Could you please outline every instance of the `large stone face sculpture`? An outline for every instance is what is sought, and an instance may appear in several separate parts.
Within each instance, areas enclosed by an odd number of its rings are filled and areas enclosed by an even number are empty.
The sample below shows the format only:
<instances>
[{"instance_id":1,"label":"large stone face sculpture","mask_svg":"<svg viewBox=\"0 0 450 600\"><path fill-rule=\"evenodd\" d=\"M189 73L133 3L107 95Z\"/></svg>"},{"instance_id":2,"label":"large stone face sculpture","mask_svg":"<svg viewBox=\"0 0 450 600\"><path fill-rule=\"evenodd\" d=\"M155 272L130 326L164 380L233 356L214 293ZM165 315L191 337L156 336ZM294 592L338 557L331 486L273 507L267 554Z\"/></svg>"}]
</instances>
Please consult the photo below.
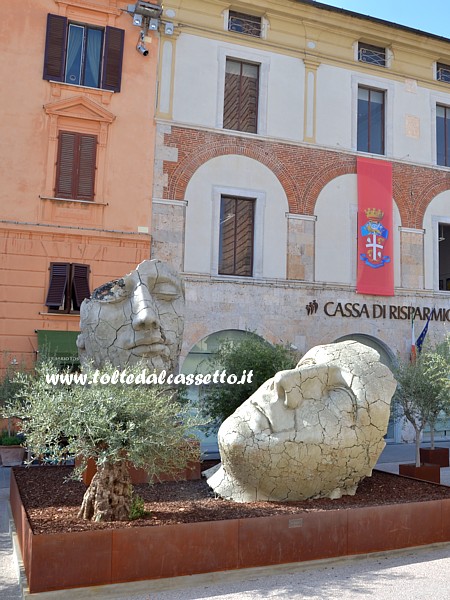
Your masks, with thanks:
<instances>
[{"instance_id":1,"label":"large stone face sculpture","mask_svg":"<svg viewBox=\"0 0 450 600\"><path fill-rule=\"evenodd\" d=\"M173 372L176 368L181 346L184 321L184 295L182 282L178 274L166 264L158 260L146 260L137 266L135 270L120 279L105 284L95 289L90 298L82 303L80 313L80 333L77 342L82 366L92 362L94 366L100 367L108 362L117 367L124 368L128 365L143 361L148 364L151 370Z\"/></svg>"},{"instance_id":2,"label":"large stone face sculpture","mask_svg":"<svg viewBox=\"0 0 450 600\"><path fill-rule=\"evenodd\" d=\"M306 354L295 369L280 372L265 383L226 420L219 429L218 436L222 465L208 480L208 484L221 497L241 502L261 500L283 501L322 497L338 498L346 494L353 495L361 479L370 475L385 444L383 437L387 431L391 398L397 385L390 370L380 362L378 352L357 342L348 341L340 343L315 347Z\"/></svg>"}]
</instances>

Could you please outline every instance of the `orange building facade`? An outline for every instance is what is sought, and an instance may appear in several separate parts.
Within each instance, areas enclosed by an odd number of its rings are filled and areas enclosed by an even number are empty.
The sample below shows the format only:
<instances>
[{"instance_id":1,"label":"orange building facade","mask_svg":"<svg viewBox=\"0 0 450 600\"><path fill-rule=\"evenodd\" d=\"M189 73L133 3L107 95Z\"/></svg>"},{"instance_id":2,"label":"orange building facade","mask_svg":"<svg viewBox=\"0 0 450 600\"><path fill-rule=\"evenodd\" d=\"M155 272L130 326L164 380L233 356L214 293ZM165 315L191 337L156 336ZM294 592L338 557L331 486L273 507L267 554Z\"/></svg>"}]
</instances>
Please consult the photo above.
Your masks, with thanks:
<instances>
[{"instance_id":1,"label":"orange building facade","mask_svg":"<svg viewBox=\"0 0 450 600\"><path fill-rule=\"evenodd\" d=\"M69 356L76 353L75 340L79 325L79 304L100 283L122 276L150 255L152 169L154 141L153 115L155 100L158 37L150 31L140 29L133 13L126 13L127 3L117 0L25 0L4 6L0 28L3 54L0 69L3 84L0 92L3 121L0 142L0 276L1 310L0 343L2 365L33 362L43 345L52 346L51 353ZM161 9L155 5L155 16Z\"/></svg>"}]
</instances>

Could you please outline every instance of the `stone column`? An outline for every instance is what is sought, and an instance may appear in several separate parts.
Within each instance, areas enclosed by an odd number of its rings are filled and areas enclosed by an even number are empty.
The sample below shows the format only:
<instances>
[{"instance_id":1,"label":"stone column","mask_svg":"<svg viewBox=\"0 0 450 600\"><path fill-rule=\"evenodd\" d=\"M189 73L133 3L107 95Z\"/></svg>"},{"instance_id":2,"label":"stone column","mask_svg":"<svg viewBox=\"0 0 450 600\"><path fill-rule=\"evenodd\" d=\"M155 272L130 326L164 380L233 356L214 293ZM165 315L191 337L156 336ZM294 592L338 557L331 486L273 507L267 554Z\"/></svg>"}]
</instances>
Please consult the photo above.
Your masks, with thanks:
<instances>
[{"instance_id":1,"label":"stone column","mask_svg":"<svg viewBox=\"0 0 450 600\"><path fill-rule=\"evenodd\" d=\"M401 287L411 289L424 289L424 236L425 230L421 229L415 229L400 227L400 251L401 255L400 259L401 269Z\"/></svg>"},{"instance_id":2,"label":"stone column","mask_svg":"<svg viewBox=\"0 0 450 600\"><path fill-rule=\"evenodd\" d=\"M315 233L315 226L316 216L302 215L287 213L288 225L287 256L287 280L293 280L314 281L314 255Z\"/></svg>"},{"instance_id":3,"label":"stone column","mask_svg":"<svg viewBox=\"0 0 450 600\"><path fill-rule=\"evenodd\" d=\"M153 199L152 212L152 242L151 257L167 262L177 271L182 272L184 269L184 252L185 214L187 203L186 201L177 201Z\"/></svg>"}]
</instances>

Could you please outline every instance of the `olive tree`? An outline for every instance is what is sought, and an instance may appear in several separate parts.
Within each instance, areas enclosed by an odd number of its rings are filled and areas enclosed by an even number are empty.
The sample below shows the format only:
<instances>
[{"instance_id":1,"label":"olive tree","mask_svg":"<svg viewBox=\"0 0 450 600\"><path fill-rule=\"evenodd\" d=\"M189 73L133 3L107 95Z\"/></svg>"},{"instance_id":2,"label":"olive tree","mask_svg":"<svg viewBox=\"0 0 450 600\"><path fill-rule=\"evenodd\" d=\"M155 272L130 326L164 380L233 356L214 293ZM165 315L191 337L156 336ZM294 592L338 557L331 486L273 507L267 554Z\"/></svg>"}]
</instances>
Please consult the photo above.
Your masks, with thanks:
<instances>
[{"instance_id":1,"label":"olive tree","mask_svg":"<svg viewBox=\"0 0 450 600\"><path fill-rule=\"evenodd\" d=\"M129 464L147 470L150 481L162 473L177 473L198 455L198 444L194 443L190 432L199 422L191 414L190 407L177 401L176 391L153 384L131 383L131 379L138 381L144 366L138 365L127 370L128 382L111 383L118 371L109 366L96 373L97 383L93 383L93 372L76 374L65 372L65 383L54 384L48 380L58 372L51 363L38 364L35 377L20 375L22 386L21 402L9 402L8 413L23 419L23 429L32 460L39 458L58 463L70 456L78 457L80 463L74 474L79 478L89 459L94 459L98 470L85 494L78 516L96 521L128 520L132 495L132 487L129 472Z\"/></svg>"},{"instance_id":2,"label":"olive tree","mask_svg":"<svg viewBox=\"0 0 450 600\"><path fill-rule=\"evenodd\" d=\"M436 345L432 350L427 352L427 376L431 383L435 392L435 398L429 409L429 413L428 420L430 428L430 445L433 450L435 447L435 431L437 420L442 413L449 414L450 410L450 337L447 336L444 340Z\"/></svg>"},{"instance_id":3,"label":"olive tree","mask_svg":"<svg viewBox=\"0 0 450 600\"><path fill-rule=\"evenodd\" d=\"M394 398L402 414L411 424L415 431L416 459L416 466L420 466L420 437L427 424L431 427L432 435L432 441L434 445L434 428L438 417L442 410L448 410L450 398L450 387L448 353L445 345L439 345L434 348L424 348L414 361L400 361L393 369L394 375L398 383L397 389Z\"/></svg>"}]
</instances>

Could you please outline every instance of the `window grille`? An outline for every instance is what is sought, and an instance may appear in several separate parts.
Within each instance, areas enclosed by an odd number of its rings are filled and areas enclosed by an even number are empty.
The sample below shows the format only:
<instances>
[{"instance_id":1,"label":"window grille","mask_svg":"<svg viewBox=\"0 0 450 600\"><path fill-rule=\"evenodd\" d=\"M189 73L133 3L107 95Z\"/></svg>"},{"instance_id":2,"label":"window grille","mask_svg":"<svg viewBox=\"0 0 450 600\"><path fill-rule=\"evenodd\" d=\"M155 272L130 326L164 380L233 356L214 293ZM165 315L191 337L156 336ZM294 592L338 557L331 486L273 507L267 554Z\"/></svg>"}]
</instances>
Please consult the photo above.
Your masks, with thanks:
<instances>
[{"instance_id":1,"label":"window grille","mask_svg":"<svg viewBox=\"0 0 450 600\"><path fill-rule=\"evenodd\" d=\"M231 31L255 37L261 37L261 17L258 17L234 11L229 11L228 26L228 30Z\"/></svg>"},{"instance_id":2,"label":"window grille","mask_svg":"<svg viewBox=\"0 0 450 600\"><path fill-rule=\"evenodd\" d=\"M358 61L366 63L386 67L386 49L382 47L379 47L363 43L360 42L358 46Z\"/></svg>"},{"instance_id":3,"label":"window grille","mask_svg":"<svg viewBox=\"0 0 450 600\"><path fill-rule=\"evenodd\" d=\"M447 65L443 63L437 63L436 75L436 79L439 81L450 83L450 65Z\"/></svg>"}]
</instances>

